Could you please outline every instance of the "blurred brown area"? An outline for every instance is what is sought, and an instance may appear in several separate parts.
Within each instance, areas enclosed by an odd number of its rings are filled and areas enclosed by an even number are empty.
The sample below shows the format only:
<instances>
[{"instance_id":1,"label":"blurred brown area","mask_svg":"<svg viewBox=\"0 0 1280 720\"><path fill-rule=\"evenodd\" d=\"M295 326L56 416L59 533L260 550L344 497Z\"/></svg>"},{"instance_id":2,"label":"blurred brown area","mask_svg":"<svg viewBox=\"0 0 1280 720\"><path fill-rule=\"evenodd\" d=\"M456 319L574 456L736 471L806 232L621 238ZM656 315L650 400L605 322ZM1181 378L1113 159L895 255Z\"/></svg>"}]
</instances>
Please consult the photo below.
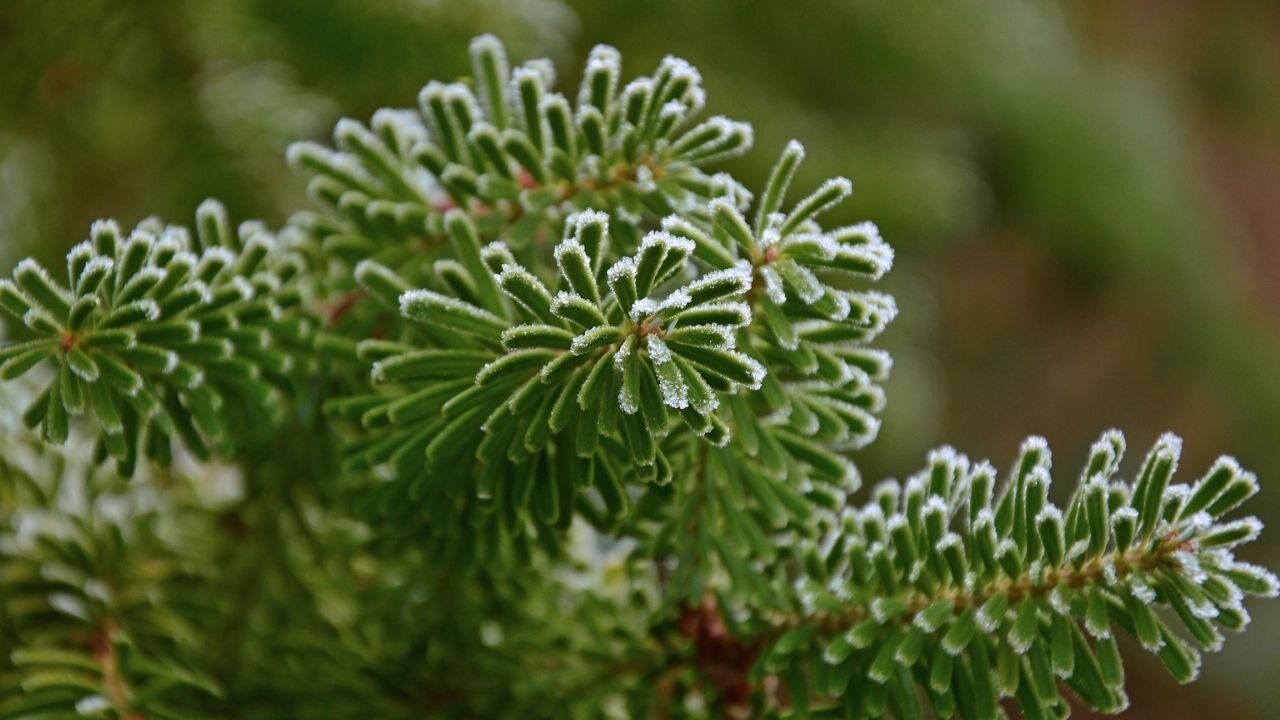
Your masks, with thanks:
<instances>
[{"instance_id":1,"label":"blurred brown area","mask_svg":"<svg viewBox=\"0 0 1280 720\"><path fill-rule=\"evenodd\" d=\"M467 38L481 31L497 32L517 54L581 58L596 41L618 46L632 71L651 68L667 52L691 59L705 74L710 110L754 123L757 149L729 167L749 185L759 184L787 138L799 138L811 151L798 183L803 189L837 173L855 180L854 212L835 220L875 219L900 254L889 284L902 310L888 339L897 361L882 437L858 459L868 479L912 472L928 448L946 441L974 457L1006 463L1025 434L1043 434L1058 453L1058 483L1069 484L1090 442L1109 426L1126 430L1131 466L1160 432L1171 430L1186 438L1182 478L1190 481L1224 451L1258 472L1264 490L1255 510L1273 526L1250 560L1280 567L1280 562L1280 277L1280 4L1272 0L1008 0L899 3L882 0L569 0L331 2L279 1L8 0L0 12L0 267L32 253L50 261L82 236L92 218L110 214L129 224L152 212L181 221L205 195L222 196L237 217L257 215L277 224L305 200L281 159L289 139L324 136L339 113L365 116L381 104L409 106L422 82L463 72ZM1154 661L1129 667L1133 718L1280 718L1280 695L1268 683L1280 670L1280 611L1259 606L1252 631L1206 659L1205 682L1178 690Z\"/></svg>"},{"instance_id":2,"label":"blurred brown area","mask_svg":"<svg viewBox=\"0 0 1280 720\"><path fill-rule=\"evenodd\" d=\"M1208 243L1222 261L1216 280L1236 294L1241 320L1235 332L1275 334L1280 328L1280 5L1272 2L1217 2L1132 0L1124 3L1088 1L1073 8L1073 20L1094 53L1131 63L1169 87L1185 116L1191 175L1222 228ZM1152 347L1152 335L1180 320L1142 311L1140 303L1121 302L1088 311L1089 318L1078 328L1068 319L1053 341L1091 349L1058 364L1086 375L1075 387L1101 387L1103 396L1134 409L1130 427L1150 437L1162 419L1169 427L1186 428L1189 466L1204 467L1214 449L1232 448L1238 432L1228 420L1237 406L1204 381L1188 383L1171 396L1155 374L1143 370L1157 364L1133 348ZM1206 657L1208 678L1222 682L1181 689L1159 671L1144 673L1130 682L1134 707L1127 716L1148 718L1265 718L1280 715L1280 694L1266 681L1280 669L1280 659L1274 649L1280 628L1274 613L1267 613L1255 626L1249 649L1233 650L1228 667L1214 667L1221 658ZM1253 429L1257 447L1272 450L1258 461L1271 465L1280 435L1280 426L1266 421ZM1264 503L1273 528L1277 518L1276 475L1263 473ZM1060 399L1069 417L1087 417L1090 410L1070 401L1069 388ZM1274 536L1265 555L1252 558L1273 567L1279 554ZM1276 362L1261 363L1264 372L1277 373ZM1147 404L1132 401L1145 395L1154 398Z\"/></svg>"}]
</instances>

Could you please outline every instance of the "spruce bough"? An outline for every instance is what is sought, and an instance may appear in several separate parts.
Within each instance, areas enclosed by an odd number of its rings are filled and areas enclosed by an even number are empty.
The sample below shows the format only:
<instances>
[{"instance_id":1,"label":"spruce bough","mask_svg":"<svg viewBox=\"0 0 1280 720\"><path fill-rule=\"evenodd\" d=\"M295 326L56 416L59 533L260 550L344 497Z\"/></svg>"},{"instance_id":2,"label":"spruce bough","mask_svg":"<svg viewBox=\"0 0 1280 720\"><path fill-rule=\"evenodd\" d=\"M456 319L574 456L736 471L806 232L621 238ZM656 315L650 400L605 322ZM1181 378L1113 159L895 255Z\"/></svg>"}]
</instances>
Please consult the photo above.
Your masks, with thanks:
<instances>
[{"instance_id":1,"label":"spruce bough","mask_svg":"<svg viewBox=\"0 0 1280 720\"><path fill-rule=\"evenodd\" d=\"M1107 713L1127 707L1117 634L1131 634L1183 683L1195 679L1202 654L1248 624L1244 597L1277 595L1275 575L1235 558L1233 549L1258 537L1260 523L1228 516L1258 490L1256 478L1225 457L1192 483L1173 483L1181 442L1162 436L1129 482L1118 477L1126 441L1113 430L1096 442L1065 506L1050 501L1050 451L1040 438L1026 441L1003 482L992 465L939 449L916 476L863 490L849 454L876 437L891 358L872 344L897 312L891 297L867 288L889 271L894 254L871 223L829 229L820 219L852 193L839 177L796 199L789 186L805 150L791 142L757 194L710 167L751 147L750 126L720 117L699 119L705 101L697 71L677 58L623 85L618 51L596 47L574 100L554 91L555 70L543 60L511 68L501 44L487 35L472 43L473 76L466 82L426 85L415 110L379 110L368 123L340 121L333 149L303 142L288 151L315 204L276 233L253 221L234 228L217 201L200 206L193 231L148 219L128 234L106 220L68 254L65 279L29 260L0 282L0 307L25 330L0 350L4 454L0 458L0 718L385 717L998 717L1015 704L1027 718L1068 716L1068 697Z\"/></svg>"}]
</instances>

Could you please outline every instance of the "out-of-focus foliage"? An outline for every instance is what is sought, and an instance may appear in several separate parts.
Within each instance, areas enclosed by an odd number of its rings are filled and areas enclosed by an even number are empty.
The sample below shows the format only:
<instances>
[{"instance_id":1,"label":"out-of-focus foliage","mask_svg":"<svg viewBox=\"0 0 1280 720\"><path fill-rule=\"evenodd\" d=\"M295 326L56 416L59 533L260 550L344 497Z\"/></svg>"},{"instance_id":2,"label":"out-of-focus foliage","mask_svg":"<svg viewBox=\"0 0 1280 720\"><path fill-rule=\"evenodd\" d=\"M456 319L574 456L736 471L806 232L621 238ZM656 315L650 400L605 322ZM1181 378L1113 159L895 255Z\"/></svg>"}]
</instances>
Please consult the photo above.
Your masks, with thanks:
<instances>
[{"instance_id":1,"label":"out-of-focus foliage","mask_svg":"<svg viewBox=\"0 0 1280 720\"><path fill-rule=\"evenodd\" d=\"M114 215L131 224L153 213L169 218L186 216L206 196L224 198L235 216L282 220L286 209L300 205L300 190L280 158L288 142L325 133L340 111L366 115L392 98L412 97L427 76L453 77L464 71L468 39L484 30L501 34L520 54L562 52L576 21L570 12L552 0L336 2L253 0L150 2L143 0L89 0L69 3L17 0L0 6L0 148L0 259L8 267L26 253L49 259L95 218Z\"/></svg>"}]
</instances>

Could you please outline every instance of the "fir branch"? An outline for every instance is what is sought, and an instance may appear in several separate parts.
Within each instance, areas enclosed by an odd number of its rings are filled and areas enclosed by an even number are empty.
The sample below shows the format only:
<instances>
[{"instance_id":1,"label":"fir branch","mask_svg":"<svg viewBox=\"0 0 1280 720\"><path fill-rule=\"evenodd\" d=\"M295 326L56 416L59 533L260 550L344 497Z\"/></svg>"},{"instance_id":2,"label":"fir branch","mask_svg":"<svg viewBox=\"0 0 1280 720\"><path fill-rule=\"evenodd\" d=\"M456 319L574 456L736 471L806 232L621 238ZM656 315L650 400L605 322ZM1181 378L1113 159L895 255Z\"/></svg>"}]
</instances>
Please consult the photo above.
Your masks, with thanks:
<instances>
[{"instance_id":1,"label":"fir branch","mask_svg":"<svg viewBox=\"0 0 1280 720\"><path fill-rule=\"evenodd\" d=\"M1095 445L1082 483L1063 511L1048 501L1048 450L1038 438L1027 442L1000 497L992 495L993 472L948 450L935 454L928 469L905 484L881 484L868 504L845 514L831 534L802 554L808 577L784 595L794 609L766 620L772 644L760 666L763 671L826 679L814 692L838 699L854 714L879 715L886 699L896 716L913 716L917 684L937 714L959 713L964 717L994 717L998 697L1014 697L1028 717L1049 717L1067 710L1053 679L1061 679L1087 706L1113 713L1127 706L1114 628L1122 628L1158 656L1181 683L1195 679L1201 650L1217 651L1223 642L1219 629L1241 631L1249 620L1241 602L1246 595L1273 597L1278 589L1275 575L1235 559L1232 548L1256 536L1255 521L1226 521L1223 516L1257 489L1256 480L1225 457L1194 485L1170 485L1181 443L1166 435L1149 454L1132 486L1113 479L1124 445L1119 433L1110 433ZM1183 640L1150 608L1154 604L1169 608L1191 637ZM806 686L789 686L793 698L809 693ZM983 679L994 659L996 672Z\"/></svg>"},{"instance_id":2,"label":"fir branch","mask_svg":"<svg viewBox=\"0 0 1280 720\"><path fill-rule=\"evenodd\" d=\"M751 127L717 117L688 128L704 103L700 76L688 63L669 56L652 76L638 78L620 89L621 57L615 49L600 45L590 53L576 103L551 90L552 75L541 62L529 62L511 71L504 47L494 36L481 36L472 42L473 79L480 97L465 83L428 83L419 97L420 110L380 110L367 125L345 119L334 129L338 152L310 143L296 143L289 151L290 162L311 179L309 189L326 214L298 216L295 223L310 230L334 255L360 258L376 256L384 245L425 237L434 245L447 240L443 217L454 207L467 211L487 239L500 236L517 249L554 227L568 208L606 207L617 210L613 219L634 226L637 213L662 215L685 207L694 199L744 192L729 177L706 175L699 167L746 151L751 146ZM381 258L399 266L406 256L394 249Z\"/></svg>"},{"instance_id":3,"label":"fir branch","mask_svg":"<svg viewBox=\"0 0 1280 720\"><path fill-rule=\"evenodd\" d=\"M1254 477L1224 457L1194 486L1171 484L1181 447L1171 435L1159 440L1130 485L1115 479L1125 441L1111 432L1097 443L1066 506L1049 502L1049 448L1028 440L999 495L992 468L943 449L907 483L881 483L861 507L850 505L861 481L849 455L877 437L891 358L872 345L897 312L893 298L865 287L889 271L894 254L870 222L830 230L819 221L852 193L850 181L835 177L792 204L786 197L805 150L788 144L755 202L737 180L704 169L750 147L750 127L719 117L697 120L705 102L698 72L675 57L623 86L617 50L593 49L574 101L556 92L551 64L532 60L512 70L502 46L488 35L473 41L471 81L427 84L415 110L379 110L367 125L344 119L335 130L336 151L302 142L288 152L316 204L275 235L253 222L234 232L214 201L197 210L196 234L148 220L126 238L108 221L69 253L65 284L29 260L0 282L0 308L24 324L29 338L0 347L0 373L28 409L0 408L0 579L0 639L18 648L0 659L0 717L79 712L143 718L299 714L416 717L424 711L527 718L560 697L565 715L615 708L640 716L702 707L765 716L921 716L998 717L1001 698L1012 698L1028 718L1066 715L1059 681L1095 710L1125 707L1116 629L1133 634L1183 681L1194 679L1200 655L1248 623L1243 597L1276 595L1275 576L1234 556L1262 526L1225 517L1258 489ZM235 459L251 486L230 511L203 497L215 452ZM130 483L100 472L108 456ZM341 467L326 453L343 444Z\"/></svg>"},{"instance_id":4,"label":"fir branch","mask_svg":"<svg viewBox=\"0 0 1280 720\"><path fill-rule=\"evenodd\" d=\"M238 240L231 232L222 206L210 200L198 211L198 241L183 228L147 221L126 238L113 221L95 223L89 239L69 251L66 286L32 261L20 263L11 280L0 278L0 306L38 337L0 348L0 375L11 380L49 359L58 367L52 379L23 416L29 426L40 425L46 440L59 444L67 438L70 417L93 413L104 449L119 463L121 474L130 476L137 465L140 444L150 458L166 464L171 459L170 438L176 436L198 457L208 457L212 445L230 453L234 436L228 427L236 415L267 423L278 420L283 396L292 390L294 378L306 373L304 348L313 324L306 314L300 279L305 267L257 224L243 224Z\"/></svg>"}]
</instances>

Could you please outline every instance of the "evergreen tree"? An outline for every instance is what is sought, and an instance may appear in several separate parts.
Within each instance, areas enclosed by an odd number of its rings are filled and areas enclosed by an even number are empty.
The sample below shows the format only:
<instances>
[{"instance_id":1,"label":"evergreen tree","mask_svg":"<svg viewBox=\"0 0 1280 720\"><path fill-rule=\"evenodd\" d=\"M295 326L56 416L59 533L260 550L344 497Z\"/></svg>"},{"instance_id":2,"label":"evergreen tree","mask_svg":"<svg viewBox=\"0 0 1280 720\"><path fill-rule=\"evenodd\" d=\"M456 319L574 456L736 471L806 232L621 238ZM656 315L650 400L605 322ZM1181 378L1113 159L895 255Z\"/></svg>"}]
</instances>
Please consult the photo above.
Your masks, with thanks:
<instances>
[{"instance_id":1,"label":"evergreen tree","mask_svg":"<svg viewBox=\"0 0 1280 720\"><path fill-rule=\"evenodd\" d=\"M710 167L751 147L751 126L718 116L701 119L705 102L698 71L676 57L625 85L617 50L593 49L574 99L555 91L555 68L537 59L512 68L499 41L487 35L471 43L472 76L464 82L427 84L416 107L337 123L333 148L301 142L288 151L315 204L275 232L254 220L234 226L216 200L199 206L192 231L149 219L128 233L103 220L68 254L65 280L29 260L0 282L0 306L26 330L1 350L0 471L0 718L387 717L997 717L1016 705L1025 717L1066 717L1069 696L1106 713L1126 708L1117 630L1134 637L1184 683L1196 677L1201 654L1249 623L1243 597L1276 595L1276 577L1233 556L1261 524L1228 516L1258 489L1255 477L1224 457L1195 482L1174 484L1181 441L1162 436L1126 482L1119 476L1126 440L1114 430L1098 439L1064 505L1050 499L1051 453L1041 438L1027 440L1002 481L993 466L942 448L914 476L864 490L850 454L875 438L891 359L873 344L897 312L892 298L869 288L890 269L894 255L872 223L824 228L823 215L851 195L851 182L837 177L796 198L789 187L805 150L791 142L757 193Z\"/></svg>"}]
</instances>

